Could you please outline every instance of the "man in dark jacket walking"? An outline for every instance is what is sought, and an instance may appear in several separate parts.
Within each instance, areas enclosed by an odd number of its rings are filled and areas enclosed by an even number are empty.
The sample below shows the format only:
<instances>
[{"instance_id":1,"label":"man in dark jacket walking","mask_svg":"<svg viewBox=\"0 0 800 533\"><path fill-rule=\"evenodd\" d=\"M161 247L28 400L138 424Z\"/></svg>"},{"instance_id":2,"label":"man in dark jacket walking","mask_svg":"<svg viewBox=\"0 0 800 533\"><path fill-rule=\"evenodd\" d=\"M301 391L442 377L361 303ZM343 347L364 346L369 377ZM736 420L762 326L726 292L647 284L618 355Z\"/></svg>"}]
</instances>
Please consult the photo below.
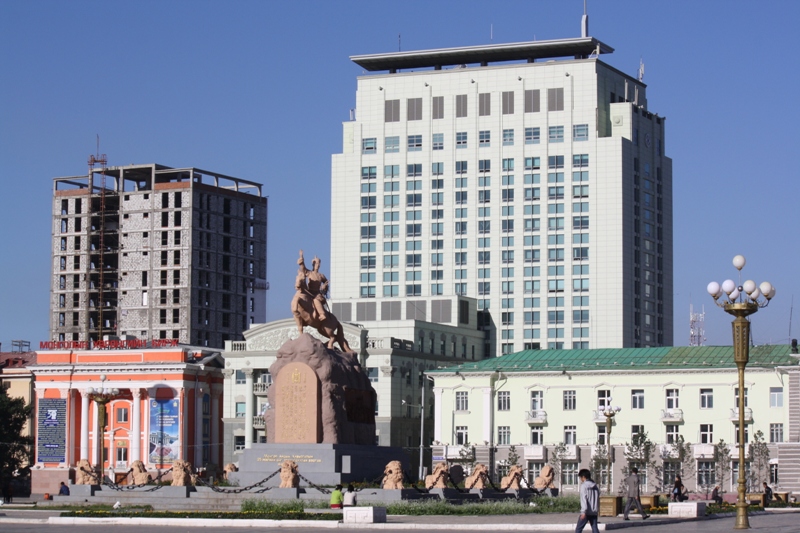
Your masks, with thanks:
<instances>
[{"instance_id":1,"label":"man in dark jacket walking","mask_svg":"<svg viewBox=\"0 0 800 533\"><path fill-rule=\"evenodd\" d=\"M638 469L634 466L631 470L631 474L625 480L627 487L627 500L624 512L624 520L629 520L628 515L634 503L643 519L649 518L649 515L645 514L640 501L640 483L638 475Z\"/></svg>"}]
</instances>

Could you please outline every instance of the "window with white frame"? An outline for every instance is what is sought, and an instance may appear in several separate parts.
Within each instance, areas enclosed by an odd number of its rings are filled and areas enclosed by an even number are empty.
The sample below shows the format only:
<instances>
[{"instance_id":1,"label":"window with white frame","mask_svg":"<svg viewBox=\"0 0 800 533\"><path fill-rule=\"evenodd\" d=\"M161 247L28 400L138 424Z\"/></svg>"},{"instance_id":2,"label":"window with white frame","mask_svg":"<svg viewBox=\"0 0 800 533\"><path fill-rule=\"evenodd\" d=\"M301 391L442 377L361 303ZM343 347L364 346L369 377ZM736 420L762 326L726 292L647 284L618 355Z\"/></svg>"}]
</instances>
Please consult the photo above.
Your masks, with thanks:
<instances>
[{"instance_id":1,"label":"window with white frame","mask_svg":"<svg viewBox=\"0 0 800 533\"><path fill-rule=\"evenodd\" d=\"M700 442L703 444L713 444L713 424L700 424Z\"/></svg>"},{"instance_id":2,"label":"window with white frame","mask_svg":"<svg viewBox=\"0 0 800 533\"><path fill-rule=\"evenodd\" d=\"M607 440L607 433L606 429L607 429L605 425L597 425L597 437L596 441L598 445L606 445L608 441Z\"/></svg>"},{"instance_id":3,"label":"window with white frame","mask_svg":"<svg viewBox=\"0 0 800 533\"><path fill-rule=\"evenodd\" d=\"M540 475L545 463L541 462L527 461L527 477L528 485L532 486L536 478L538 478Z\"/></svg>"},{"instance_id":4,"label":"window with white frame","mask_svg":"<svg viewBox=\"0 0 800 533\"><path fill-rule=\"evenodd\" d=\"M510 391L499 391L497 397L497 407L498 411L510 411Z\"/></svg>"},{"instance_id":5,"label":"window with white frame","mask_svg":"<svg viewBox=\"0 0 800 533\"><path fill-rule=\"evenodd\" d=\"M577 124L573 126L573 141L579 142L580 141L587 141L589 138L589 129L588 124Z\"/></svg>"},{"instance_id":6,"label":"window with white frame","mask_svg":"<svg viewBox=\"0 0 800 533\"><path fill-rule=\"evenodd\" d=\"M783 387L770 387L770 408L779 408L783 407Z\"/></svg>"},{"instance_id":7,"label":"window with white frame","mask_svg":"<svg viewBox=\"0 0 800 533\"><path fill-rule=\"evenodd\" d=\"M542 390L534 390L530 392L531 402L530 407L533 412L545 409L544 408L544 401L543 403L544 398Z\"/></svg>"},{"instance_id":8,"label":"window with white frame","mask_svg":"<svg viewBox=\"0 0 800 533\"><path fill-rule=\"evenodd\" d=\"M645 432L644 425L632 425L631 428L631 436L632 440L638 435L642 434L642 436Z\"/></svg>"},{"instance_id":9,"label":"window with white frame","mask_svg":"<svg viewBox=\"0 0 800 533\"><path fill-rule=\"evenodd\" d=\"M672 461L664 461L662 471L663 477L662 482L665 487L669 486L673 486L675 480L678 475L680 475L681 469L680 471L681 464L680 462Z\"/></svg>"},{"instance_id":10,"label":"window with white frame","mask_svg":"<svg viewBox=\"0 0 800 533\"><path fill-rule=\"evenodd\" d=\"M456 391L455 396L456 403L455 406L456 411L468 411L468 391Z\"/></svg>"},{"instance_id":11,"label":"window with white frame","mask_svg":"<svg viewBox=\"0 0 800 533\"><path fill-rule=\"evenodd\" d=\"M597 400L598 410L604 410L608 407L610 407L611 398L611 394L610 390L597 390Z\"/></svg>"},{"instance_id":12,"label":"window with white frame","mask_svg":"<svg viewBox=\"0 0 800 533\"><path fill-rule=\"evenodd\" d=\"M734 433L735 437L734 440L737 445L740 443L739 436L739 424L734 422ZM745 423L744 430L744 441L745 443L749 442L749 425Z\"/></svg>"},{"instance_id":13,"label":"window with white frame","mask_svg":"<svg viewBox=\"0 0 800 533\"><path fill-rule=\"evenodd\" d=\"M666 441L665 439L666 444L674 444L679 442L679 426L676 424L668 424L665 426L666 430Z\"/></svg>"},{"instance_id":14,"label":"window with white frame","mask_svg":"<svg viewBox=\"0 0 800 533\"><path fill-rule=\"evenodd\" d=\"M739 401L739 389L737 386L734 390L734 407L738 409ZM744 389L744 406L747 407L748 405L748 389L746 386Z\"/></svg>"},{"instance_id":15,"label":"window with white frame","mask_svg":"<svg viewBox=\"0 0 800 533\"><path fill-rule=\"evenodd\" d=\"M679 409L679 389L666 389L666 409Z\"/></svg>"},{"instance_id":16,"label":"window with white frame","mask_svg":"<svg viewBox=\"0 0 800 533\"><path fill-rule=\"evenodd\" d=\"M631 409L644 409L644 389L635 389L631 391Z\"/></svg>"},{"instance_id":17,"label":"window with white frame","mask_svg":"<svg viewBox=\"0 0 800 533\"><path fill-rule=\"evenodd\" d=\"M465 445L469 443L468 434L468 426L456 426L455 430L456 434L456 445Z\"/></svg>"},{"instance_id":18,"label":"window with white frame","mask_svg":"<svg viewBox=\"0 0 800 533\"><path fill-rule=\"evenodd\" d=\"M783 442L783 423L770 423L770 443L778 443Z\"/></svg>"},{"instance_id":19,"label":"window with white frame","mask_svg":"<svg viewBox=\"0 0 800 533\"><path fill-rule=\"evenodd\" d=\"M712 486L716 483L715 468L715 461L698 461L697 468L697 486ZM737 467L738 463L736 463Z\"/></svg>"},{"instance_id":20,"label":"window with white frame","mask_svg":"<svg viewBox=\"0 0 800 533\"><path fill-rule=\"evenodd\" d=\"M569 426L564 426L564 444L571 445L575 445L577 440L576 433L576 426L571 425Z\"/></svg>"},{"instance_id":21,"label":"window with white frame","mask_svg":"<svg viewBox=\"0 0 800 533\"><path fill-rule=\"evenodd\" d=\"M778 470L779 464L773 463L769 465L770 472L769 474L770 480L770 484L775 485L779 484L779 475Z\"/></svg>"},{"instance_id":22,"label":"window with white frame","mask_svg":"<svg viewBox=\"0 0 800 533\"><path fill-rule=\"evenodd\" d=\"M563 391L563 410L576 410L576 391L572 390Z\"/></svg>"},{"instance_id":23,"label":"window with white frame","mask_svg":"<svg viewBox=\"0 0 800 533\"><path fill-rule=\"evenodd\" d=\"M700 389L700 409L712 409L714 405L713 404L713 389Z\"/></svg>"},{"instance_id":24,"label":"window with white frame","mask_svg":"<svg viewBox=\"0 0 800 533\"><path fill-rule=\"evenodd\" d=\"M376 153L377 142L376 138L363 138L362 141L362 154L372 154Z\"/></svg>"},{"instance_id":25,"label":"window with white frame","mask_svg":"<svg viewBox=\"0 0 800 533\"><path fill-rule=\"evenodd\" d=\"M119 423L127 423L128 421L128 408L122 407L116 409L117 416L116 417L116 422Z\"/></svg>"},{"instance_id":26,"label":"window with white frame","mask_svg":"<svg viewBox=\"0 0 800 533\"><path fill-rule=\"evenodd\" d=\"M540 144L540 127L530 127L524 129L525 137L525 144Z\"/></svg>"},{"instance_id":27,"label":"window with white frame","mask_svg":"<svg viewBox=\"0 0 800 533\"><path fill-rule=\"evenodd\" d=\"M511 443L510 434L510 426L498 426L497 443L499 445L508 445Z\"/></svg>"},{"instance_id":28,"label":"window with white frame","mask_svg":"<svg viewBox=\"0 0 800 533\"><path fill-rule=\"evenodd\" d=\"M244 371L242 370L236 370L235 373L235 384L239 385L240 384L245 384L246 382L246 376Z\"/></svg>"},{"instance_id":29,"label":"window with white frame","mask_svg":"<svg viewBox=\"0 0 800 533\"><path fill-rule=\"evenodd\" d=\"M551 143L564 143L564 126L550 126L548 129L548 141Z\"/></svg>"},{"instance_id":30,"label":"window with white frame","mask_svg":"<svg viewBox=\"0 0 800 533\"><path fill-rule=\"evenodd\" d=\"M432 150L436 151L444 149L444 135L441 133L434 133L432 137Z\"/></svg>"},{"instance_id":31,"label":"window with white frame","mask_svg":"<svg viewBox=\"0 0 800 533\"><path fill-rule=\"evenodd\" d=\"M562 485L569 486L576 486L579 482L578 474L579 470L579 462L563 462L562 465L562 469L561 476L562 480Z\"/></svg>"},{"instance_id":32,"label":"window with white frame","mask_svg":"<svg viewBox=\"0 0 800 533\"><path fill-rule=\"evenodd\" d=\"M531 428L530 445L544 445L543 432L543 428L540 426L532 426Z\"/></svg>"}]
</instances>

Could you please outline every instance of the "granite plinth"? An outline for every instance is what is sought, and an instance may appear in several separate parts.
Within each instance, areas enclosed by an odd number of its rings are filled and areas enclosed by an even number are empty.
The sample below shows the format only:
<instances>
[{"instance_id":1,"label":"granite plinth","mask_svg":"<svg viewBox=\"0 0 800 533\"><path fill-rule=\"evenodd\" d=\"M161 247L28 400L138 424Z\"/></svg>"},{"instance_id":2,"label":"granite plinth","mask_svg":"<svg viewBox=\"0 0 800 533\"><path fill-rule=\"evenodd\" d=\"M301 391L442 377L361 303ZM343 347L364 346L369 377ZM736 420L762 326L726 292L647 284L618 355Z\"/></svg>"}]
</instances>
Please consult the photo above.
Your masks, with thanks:
<instances>
[{"instance_id":1,"label":"granite plinth","mask_svg":"<svg viewBox=\"0 0 800 533\"><path fill-rule=\"evenodd\" d=\"M474 489L474 488L469 491L472 494L477 494L481 500L502 500L515 499L516 495L513 493L499 492L492 489Z\"/></svg>"},{"instance_id":2,"label":"granite plinth","mask_svg":"<svg viewBox=\"0 0 800 533\"><path fill-rule=\"evenodd\" d=\"M421 492L414 489L394 489L390 490L378 489L364 489L357 492L357 500L359 503L366 502L392 502L406 500L431 499L439 499L438 495Z\"/></svg>"},{"instance_id":3,"label":"granite plinth","mask_svg":"<svg viewBox=\"0 0 800 533\"><path fill-rule=\"evenodd\" d=\"M445 500L479 501L481 497L477 494L469 492L461 492L454 488L432 488L429 492L438 496L440 499Z\"/></svg>"},{"instance_id":4,"label":"granite plinth","mask_svg":"<svg viewBox=\"0 0 800 533\"><path fill-rule=\"evenodd\" d=\"M94 496L95 492L101 490L101 485L71 485L68 487L70 491L70 496Z\"/></svg>"},{"instance_id":5,"label":"granite plinth","mask_svg":"<svg viewBox=\"0 0 800 533\"><path fill-rule=\"evenodd\" d=\"M380 482L386 464L394 460L400 460L405 472L410 469L408 457L402 448L367 445L341 444L301 444L261 443L244 450L238 464L239 471L230 473L228 477L242 487L257 483L275 472L283 461L288 460L294 461L298 466L299 474L306 478L312 483L323 486L344 485L351 482L371 481ZM276 475L262 486L267 487L277 487L280 483L280 475ZM308 483L301 478L300 485L307 487Z\"/></svg>"}]
</instances>

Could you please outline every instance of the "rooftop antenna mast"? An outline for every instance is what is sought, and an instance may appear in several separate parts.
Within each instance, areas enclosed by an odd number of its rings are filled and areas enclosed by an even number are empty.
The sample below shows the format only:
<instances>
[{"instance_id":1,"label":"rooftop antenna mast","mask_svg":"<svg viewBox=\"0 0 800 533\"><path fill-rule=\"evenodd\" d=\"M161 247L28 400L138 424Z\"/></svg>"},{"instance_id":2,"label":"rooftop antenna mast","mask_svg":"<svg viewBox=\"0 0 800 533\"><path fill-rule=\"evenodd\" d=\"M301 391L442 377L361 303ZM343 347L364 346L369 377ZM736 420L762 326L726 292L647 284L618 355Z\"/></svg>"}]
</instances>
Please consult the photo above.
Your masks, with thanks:
<instances>
[{"instance_id":1,"label":"rooftop antenna mast","mask_svg":"<svg viewBox=\"0 0 800 533\"><path fill-rule=\"evenodd\" d=\"M694 313L692 304L690 304L690 339L689 346L703 346L705 341L704 320L705 315L703 306L701 313Z\"/></svg>"},{"instance_id":2,"label":"rooftop antenna mast","mask_svg":"<svg viewBox=\"0 0 800 533\"><path fill-rule=\"evenodd\" d=\"M586 0L584 0L584 12L581 21L581 37L585 38L589 36L589 21L588 17L587 10Z\"/></svg>"},{"instance_id":3,"label":"rooftop antenna mast","mask_svg":"<svg viewBox=\"0 0 800 533\"><path fill-rule=\"evenodd\" d=\"M399 32L398 37L398 52L402 51L401 50L401 35Z\"/></svg>"}]
</instances>

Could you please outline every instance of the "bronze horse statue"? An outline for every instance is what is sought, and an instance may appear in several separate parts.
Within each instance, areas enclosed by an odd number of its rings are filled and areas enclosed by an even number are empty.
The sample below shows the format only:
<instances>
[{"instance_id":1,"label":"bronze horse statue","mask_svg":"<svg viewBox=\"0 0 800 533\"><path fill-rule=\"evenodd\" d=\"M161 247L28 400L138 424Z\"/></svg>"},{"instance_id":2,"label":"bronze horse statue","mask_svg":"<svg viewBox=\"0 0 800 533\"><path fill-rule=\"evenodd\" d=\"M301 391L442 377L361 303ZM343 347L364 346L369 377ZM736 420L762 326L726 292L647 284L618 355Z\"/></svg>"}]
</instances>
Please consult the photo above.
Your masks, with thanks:
<instances>
[{"instance_id":1,"label":"bronze horse statue","mask_svg":"<svg viewBox=\"0 0 800 533\"><path fill-rule=\"evenodd\" d=\"M328 312L324 320L320 320L314 307L314 297L304 287L305 276L302 271L298 273L298 278L296 284L297 291L291 303L291 309L298 327L298 331L301 335L305 326L309 326L314 328L322 335L329 338L327 346L330 349L334 349L334 343L338 343L340 349L344 352L351 352L353 351L345 339L342 326L339 321L332 313Z\"/></svg>"}]
</instances>

